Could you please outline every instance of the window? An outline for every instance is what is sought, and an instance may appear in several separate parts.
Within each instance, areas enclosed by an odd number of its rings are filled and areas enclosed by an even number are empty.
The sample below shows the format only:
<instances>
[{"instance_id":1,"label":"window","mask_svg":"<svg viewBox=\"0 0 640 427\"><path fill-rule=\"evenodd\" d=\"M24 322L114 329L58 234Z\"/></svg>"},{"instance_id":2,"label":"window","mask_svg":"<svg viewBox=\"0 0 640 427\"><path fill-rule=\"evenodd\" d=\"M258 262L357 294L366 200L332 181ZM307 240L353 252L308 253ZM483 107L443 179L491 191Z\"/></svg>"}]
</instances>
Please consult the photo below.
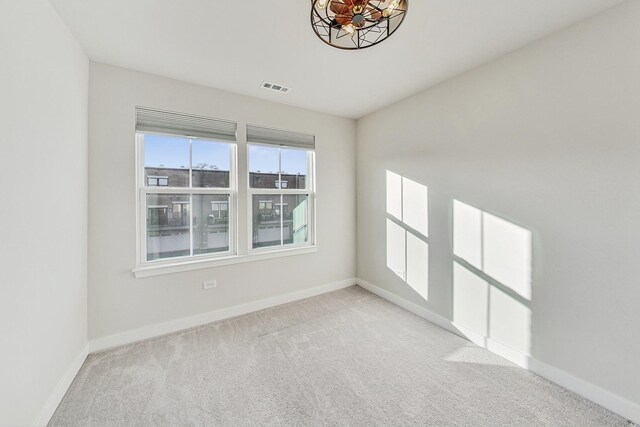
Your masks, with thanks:
<instances>
[{"instance_id":1,"label":"window","mask_svg":"<svg viewBox=\"0 0 640 427\"><path fill-rule=\"evenodd\" d=\"M241 189L237 188L238 169L236 135L236 123L138 107L136 113L138 216L138 263L134 271L137 278L160 274L286 256L292 254L315 252L315 136L271 129L247 125L247 158L242 159L240 173L247 174L248 184ZM238 205L245 214L238 218ZM238 235L247 237L237 242Z\"/></svg>"},{"instance_id":2,"label":"window","mask_svg":"<svg viewBox=\"0 0 640 427\"><path fill-rule=\"evenodd\" d=\"M428 266L429 250L428 227L428 189L425 185L390 171L386 171L386 187L387 195L386 199L387 213L386 223L387 233L387 267L395 274L422 296L426 301L428 297L428 279L429 273Z\"/></svg>"},{"instance_id":3,"label":"window","mask_svg":"<svg viewBox=\"0 0 640 427\"><path fill-rule=\"evenodd\" d=\"M140 222L140 263L154 262L179 258L228 255L235 251L233 214L237 197L235 185L236 164L235 131L227 122L144 109L138 109L137 127ZM226 134L219 129L224 125L228 130Z\"/></svg>"},{"instance_id":4,"label":"window","mask_svg":"<svg viewBox=\"0 0 640 427\"><path fill-rule=\"evenodd\" d=\"M251 233L250 250L276 249L287 246L310 245L314 243L313 206L315 199L314 187L315 145L313 136L269 129L255 126L247 126L249 176L248 203L250 215Z\"/></svg>"}]
</instances>

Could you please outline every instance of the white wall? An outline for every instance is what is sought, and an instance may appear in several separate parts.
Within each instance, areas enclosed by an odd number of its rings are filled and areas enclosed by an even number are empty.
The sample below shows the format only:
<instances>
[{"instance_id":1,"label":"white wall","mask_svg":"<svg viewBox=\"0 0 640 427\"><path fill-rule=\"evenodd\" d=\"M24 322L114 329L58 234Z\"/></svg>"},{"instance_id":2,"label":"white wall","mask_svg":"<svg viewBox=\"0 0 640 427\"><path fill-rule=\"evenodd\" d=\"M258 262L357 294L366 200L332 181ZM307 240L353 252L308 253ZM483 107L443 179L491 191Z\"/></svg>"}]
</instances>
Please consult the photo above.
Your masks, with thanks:
<instances>
[{"instance_id":1,"label":"white wall","mask_svg":"<svg viewBox=\"0 0 640 427\"><path fill-rule=\"evenodd\" d=\"M0 425L27 425L33 423L57 385L87 343L87 290L86 286L87 210L87 116L88 60L48 2L44 0L2 1L0 7L0 176L3 206L0 211L0 338Z\"/></svg>"},{"instance_id":2,"label":"white wall","mask_svg":"<svg viewBox=\"0 0 640 427\"><path fill-rule=\"evenodd\" d=\"M476 330L489 327L491 338L640 405L640 285L640 0L630 2L357 121L358 277L448 318L475 325ZM429 279L427 299L387 267L385 175L388 170L429 187ZM493 250L514 258L508 269L523 261L533 267L532 300L499 291L488 296L487 275L453 266L453 198L508 221L504 226ZM458 235L471 246L483 244L472 228ZM526 274L527 265L507 273L504 277ZM402 265L405 261L392 251L391 265ZM532 259L526 255L526 239L532 238ZM389 243L402 239L402 233L390 232ZM501 227L494 217L488 216L494 230ZM512 240L508 228L519 236ZM489 297L493 305L485 306Z\"/></svg>"},{"instance_id":3,"label":"white wall","mask_svg":"<svg viewBox=\"0 0 640 427\"><path fill-rule=\"evenodd\" d=\"M102 64L92 63L90 67L90 138L89 161L90 178L89 217L89 339L102 338L134 329L355 277L355 121L326 115ZM245 123L250 123L311 133L317 135L317 228L319 251L312 254L136 279L131 272L136 263L136 237L134 135L136 105L152 107L238 121L239 127L239 187L246 187L246 146L243 142ZM202 280L217 279L218 287L213 290L202 291ZM246 218L246 199L240 196L239 218ZM246 231L241 228L239 240L246 241Z\"/></svg>"}]
</instances>

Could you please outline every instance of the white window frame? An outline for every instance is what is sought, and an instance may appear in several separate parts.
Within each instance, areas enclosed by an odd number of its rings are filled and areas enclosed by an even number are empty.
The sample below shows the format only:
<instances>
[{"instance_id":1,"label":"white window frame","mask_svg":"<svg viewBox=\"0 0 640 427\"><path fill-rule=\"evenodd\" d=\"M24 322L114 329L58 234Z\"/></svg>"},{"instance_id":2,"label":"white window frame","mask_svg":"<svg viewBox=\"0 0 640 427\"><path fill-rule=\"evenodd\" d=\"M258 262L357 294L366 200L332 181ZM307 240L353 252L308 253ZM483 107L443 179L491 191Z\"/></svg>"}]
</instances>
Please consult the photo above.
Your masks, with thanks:
<instances>
[{"instance_id":1,"label":"white window frame","mask_svg":"<svg viewBox=\"0 0 640 427\"><path fill-rule=\"evenodd\" d=\"M247 199L247 248L249 254L264 254L289 250L309 248L315 248L317 244L316 239L316 225L315 221L316 217L315 158L315 150L304 148L281 146L269 144L253 143L247 143L246 153ZM308 242L295 244L284 244L258 248L253 248L253 195L263 195L267 196L274 195L308 195L307 223L309 228L308 233ZM282 189L277 186L274 188L251 188L250 171L250 146L260 146L272 148L295 150L301 150L307 152L307 166L306 189ZM278 175L278 180L275 182L281 182L282 163L282 158L279 154ZM281 212L281 243L284 239L283 216Z\"/></svg>"},{"instance_id":2,"label":"white window frame","mask_svg":"<svg viewBox=\"0 0 640 427\"><path fill-rule=\"evenodd\" d=\"M190 146L194 140L210 141L227 144L230 148L230 162L229 189L223 188L191 187L193 179L192 159L190 157L189 174L190 187L172 187L148 186L145 180L144 149L144 135L156 134L176 137L172 134L163 134L151 132L136 132L136 187L137 191L136 204L136 209L138 213L137 230L137 267L133 270L137 277L142 277L136 272L149 267L174 266L178 264L220 259L226 258L237 254L238 215L237 156L237 144L224 141L217 141L213 139L199 138L184 136L189 142ZM190 241L190 254L185 256L151 260L147 260L147 229L146 219L147 211L146 194L172 194L189 195L190 203L189 227ZM228 195L230 215L228 215L229 227L229 250L205 254L193 254L193 195Z\"/></svg>"},{"instance_id":3,"label":"white window frame","mask_svg":"<svg viewBox=\"0 0 640 427\"><path fill-rule=\"evenodd\" d=\"M212 138L190 138L231 144L231 154L230 189L191 188L181 187L149 187L145 185L144 170L144 134L153 134L175 136L179 134L150 131L143 131L135 134L136 171L135 176L136 202L136 266L131 270L136 278L141 278L222 266L309 254L318 252L316 212L317 208L315 150L311 148L299 148L283 145L282 148L295 149L304 149L307 153L307 189L295 190L273 188L265 189L249 189L250 182L246 183L247 189L238 187L238 182L244 177L249 178L249 145L262 145L272 147L280 147L276 144L249 142L244 138L229 142ZM229 251L190 256L168 258L146 261L147 252L146 227L146 193L185 194L231 194L229 200ZM309 196L308 215L308 242L296 244L287 244L253 249L253 237L252 200L253 194L304 194ZM191 183L193 169L189 169ZM192 226L189 233L193 233Z\"/></svg>"}]
</instances>

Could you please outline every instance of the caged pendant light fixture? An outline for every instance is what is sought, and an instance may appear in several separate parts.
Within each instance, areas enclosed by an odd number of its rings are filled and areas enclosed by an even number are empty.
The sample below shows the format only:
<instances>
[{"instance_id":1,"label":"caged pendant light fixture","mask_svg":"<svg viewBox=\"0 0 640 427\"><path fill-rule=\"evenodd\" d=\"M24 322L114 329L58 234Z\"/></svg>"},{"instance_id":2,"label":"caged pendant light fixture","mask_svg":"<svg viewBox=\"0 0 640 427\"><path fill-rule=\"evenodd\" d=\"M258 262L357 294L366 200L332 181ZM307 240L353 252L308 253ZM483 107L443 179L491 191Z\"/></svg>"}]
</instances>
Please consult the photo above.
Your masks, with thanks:
<instances>
[{"instance_id":1,"label":"caged pendant light fixture","mask_svg":"<svg viewBox=\"0 0 640 427\"><path fill-rule=\"evenodd\" d=\"M395 32L402 23L408 10L408 0L311 0L312 4L311 17L311 24L317 36L327 44L336 48L353 50L367 48L382 42Z\"/></svg>"}]
</instances>

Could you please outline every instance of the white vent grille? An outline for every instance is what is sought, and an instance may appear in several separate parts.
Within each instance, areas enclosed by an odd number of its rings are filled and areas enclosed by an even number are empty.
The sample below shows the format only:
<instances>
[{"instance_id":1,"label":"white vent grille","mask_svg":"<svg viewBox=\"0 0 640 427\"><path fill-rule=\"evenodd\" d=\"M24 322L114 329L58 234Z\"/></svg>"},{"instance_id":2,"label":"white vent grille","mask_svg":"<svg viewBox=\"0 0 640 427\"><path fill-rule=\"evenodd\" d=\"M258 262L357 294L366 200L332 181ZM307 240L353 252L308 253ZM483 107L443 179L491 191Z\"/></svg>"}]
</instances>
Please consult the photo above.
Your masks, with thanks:
<instances>
[{"instance_id":1,"label":"white vent grille","mask_svg":"<svg viewBox=\"0 0 640 427\"><path fill-rule=\"evenodd\" d=\"M282 85L264 81L261 85L262 88L269 90L283 93L287 93L291 91L291 88Z\"/></svg>"}]
</instances>

